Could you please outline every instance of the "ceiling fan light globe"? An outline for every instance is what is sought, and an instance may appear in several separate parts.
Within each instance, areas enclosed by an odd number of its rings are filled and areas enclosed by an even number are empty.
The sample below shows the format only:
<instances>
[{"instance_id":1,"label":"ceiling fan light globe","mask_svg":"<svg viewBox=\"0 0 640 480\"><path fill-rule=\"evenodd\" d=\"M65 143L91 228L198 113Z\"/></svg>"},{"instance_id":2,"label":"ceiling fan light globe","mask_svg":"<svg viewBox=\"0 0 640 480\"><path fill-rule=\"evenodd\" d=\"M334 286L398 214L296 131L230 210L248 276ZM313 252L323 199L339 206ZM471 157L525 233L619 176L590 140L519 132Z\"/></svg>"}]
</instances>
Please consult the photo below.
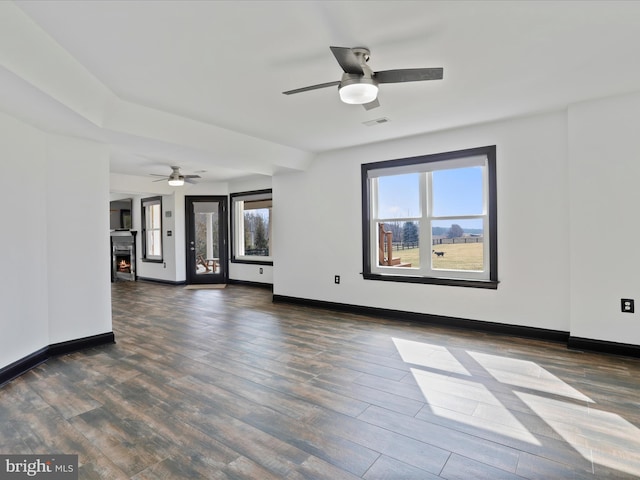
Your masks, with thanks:
<instances>
[{"instance_id":1,"label":"ceiling fan light globe","mask_svg":"<svg viewBox=\"0 0 640 480\"><path fill-rule=\"evenodd\" d=\"M378 92L378 87L372 83L351 83L340 87L339 92L341 101L348 104L365 104L373 101L376 99Z\"/></svg>"},{"instance_id":2,"label":"ceiling fan light globe","mask_svg":"<svg viewBox=\"0 0 640 480\"><path fill-rule=\"evenodd\" d=\"M183 186L184 184L184 177L180 176L176 177L170 177L168 181L168 184L171 186Z\"/></svg>"}]
</instances>

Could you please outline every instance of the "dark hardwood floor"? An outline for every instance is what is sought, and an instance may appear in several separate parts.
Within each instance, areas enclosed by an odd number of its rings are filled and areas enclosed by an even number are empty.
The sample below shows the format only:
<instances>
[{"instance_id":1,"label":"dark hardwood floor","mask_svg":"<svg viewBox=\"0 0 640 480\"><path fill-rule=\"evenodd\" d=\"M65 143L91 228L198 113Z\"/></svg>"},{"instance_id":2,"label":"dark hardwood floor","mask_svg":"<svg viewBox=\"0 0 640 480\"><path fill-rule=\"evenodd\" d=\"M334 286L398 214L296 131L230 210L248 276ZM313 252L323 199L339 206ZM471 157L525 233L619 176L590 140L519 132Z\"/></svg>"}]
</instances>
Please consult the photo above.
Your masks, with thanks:
<instances>
[{"instance_id":1,"label":"dark hardwood floor","mask_svg":"<svg viewBox=\"0 0 640 480\"><path fill-rule=\"evenodd\" d=\"M113 285L113 319L117 343L55 358L0 388L0 454L79 453L80 479L436 479L479 479L640 478L640 359L569 351L563 344L401 322L271 302L270 291L234 284L223 290L193 290L141 282L121 282Z\"/></svg>"}]
</instances>

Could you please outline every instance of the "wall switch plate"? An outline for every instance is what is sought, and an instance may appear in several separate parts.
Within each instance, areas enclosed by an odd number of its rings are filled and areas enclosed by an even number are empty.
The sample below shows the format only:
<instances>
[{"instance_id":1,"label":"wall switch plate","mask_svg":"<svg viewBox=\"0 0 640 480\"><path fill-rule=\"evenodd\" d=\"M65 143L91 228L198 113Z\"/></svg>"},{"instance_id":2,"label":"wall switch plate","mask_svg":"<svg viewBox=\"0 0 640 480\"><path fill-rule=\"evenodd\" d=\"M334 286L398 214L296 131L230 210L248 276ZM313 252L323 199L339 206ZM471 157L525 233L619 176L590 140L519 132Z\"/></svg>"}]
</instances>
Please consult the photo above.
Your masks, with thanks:
<instances>
[{"instance_id":1,"label":"wall switch plate","mask_svg":"<svg viewBox=\"0 0 640 480\"><path fill-rule=\"evenodd\" d=\"M634 313L634 300L632 299L621 299L621 311L627 313Z\"/></svg>"},{"instance_id":2,"label":"wall switch plate","mask_svg":"<svg viewBox=\"0 0 640 480\"><path fill-rule=\"evenodd\" d=\"M334 283L336 284L340 284L340 277L339 275L335 275L334 278Z\"/></svg>"}]
</instances>

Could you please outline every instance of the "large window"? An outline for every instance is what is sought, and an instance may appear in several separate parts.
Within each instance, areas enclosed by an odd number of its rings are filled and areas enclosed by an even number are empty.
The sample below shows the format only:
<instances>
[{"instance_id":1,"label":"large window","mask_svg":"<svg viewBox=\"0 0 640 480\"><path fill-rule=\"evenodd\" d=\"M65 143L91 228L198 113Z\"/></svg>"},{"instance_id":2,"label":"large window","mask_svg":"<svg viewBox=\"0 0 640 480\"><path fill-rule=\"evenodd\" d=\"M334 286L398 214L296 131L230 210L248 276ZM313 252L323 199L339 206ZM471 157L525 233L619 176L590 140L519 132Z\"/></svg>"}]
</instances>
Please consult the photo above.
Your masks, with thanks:
<instances>
[{"instance_id":1,"label":"large window","mask_svg":"<svg viewBox=\"0 0 640 480\"><path fill-rule=\"evenodd\" d=\"M161 262L163 257L162 250L162 197L146 198L141 200L142 212L142 247L143 245L142 259L148 261L154 261Z\"/></svg>"},{"instance_id":2,"label":"large window","mask_svg":"<svg viewBox=\"0 0 640 480\"><path fill-rule=\"evenodd\" d=\"M241 263L252 263L272 265L271 233L272 229L272 189L231 194L232 252L232 262Z\"/></svg>"},{"instance_id":3,"label":"large window","mask_svg":"<svg viewBox=\"0 0 640 480\"><path fill-rule=\"evenodd\" d=\"M365 279L428 283L489 288L497 288L497 244L495 146L367 164L362 165L363 223L363 274Z\"/></svg>"}]
</instances>

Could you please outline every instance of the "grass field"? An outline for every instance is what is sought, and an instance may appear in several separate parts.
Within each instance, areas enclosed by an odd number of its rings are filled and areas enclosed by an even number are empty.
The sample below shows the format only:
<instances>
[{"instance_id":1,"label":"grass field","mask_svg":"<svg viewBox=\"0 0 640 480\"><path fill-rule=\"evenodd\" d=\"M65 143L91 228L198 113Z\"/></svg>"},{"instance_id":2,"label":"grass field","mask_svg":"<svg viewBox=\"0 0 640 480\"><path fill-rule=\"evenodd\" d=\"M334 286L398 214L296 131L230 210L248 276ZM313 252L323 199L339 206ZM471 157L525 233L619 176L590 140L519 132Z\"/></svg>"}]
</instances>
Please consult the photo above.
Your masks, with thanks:
<instances>
[{"instance_id":1,"label":"grass field","mask_svg":"<svg viewBox=\"0 0 640 480\"><path fill-rule=\"evenodd\" d=\"M433 246L432 250L445 253L444 256L437 256L430 251L428 252L432 258L432 266L436 269L443 269L462 270L481 271L483 267L483 243L470 243L468 244L446 244ZM400 258L403 263L409 263L415 268L419 267L420 263L420 248L411 248L413 249L397 250L393 250L393 258Z\"/></svg>"}]
</instances>

